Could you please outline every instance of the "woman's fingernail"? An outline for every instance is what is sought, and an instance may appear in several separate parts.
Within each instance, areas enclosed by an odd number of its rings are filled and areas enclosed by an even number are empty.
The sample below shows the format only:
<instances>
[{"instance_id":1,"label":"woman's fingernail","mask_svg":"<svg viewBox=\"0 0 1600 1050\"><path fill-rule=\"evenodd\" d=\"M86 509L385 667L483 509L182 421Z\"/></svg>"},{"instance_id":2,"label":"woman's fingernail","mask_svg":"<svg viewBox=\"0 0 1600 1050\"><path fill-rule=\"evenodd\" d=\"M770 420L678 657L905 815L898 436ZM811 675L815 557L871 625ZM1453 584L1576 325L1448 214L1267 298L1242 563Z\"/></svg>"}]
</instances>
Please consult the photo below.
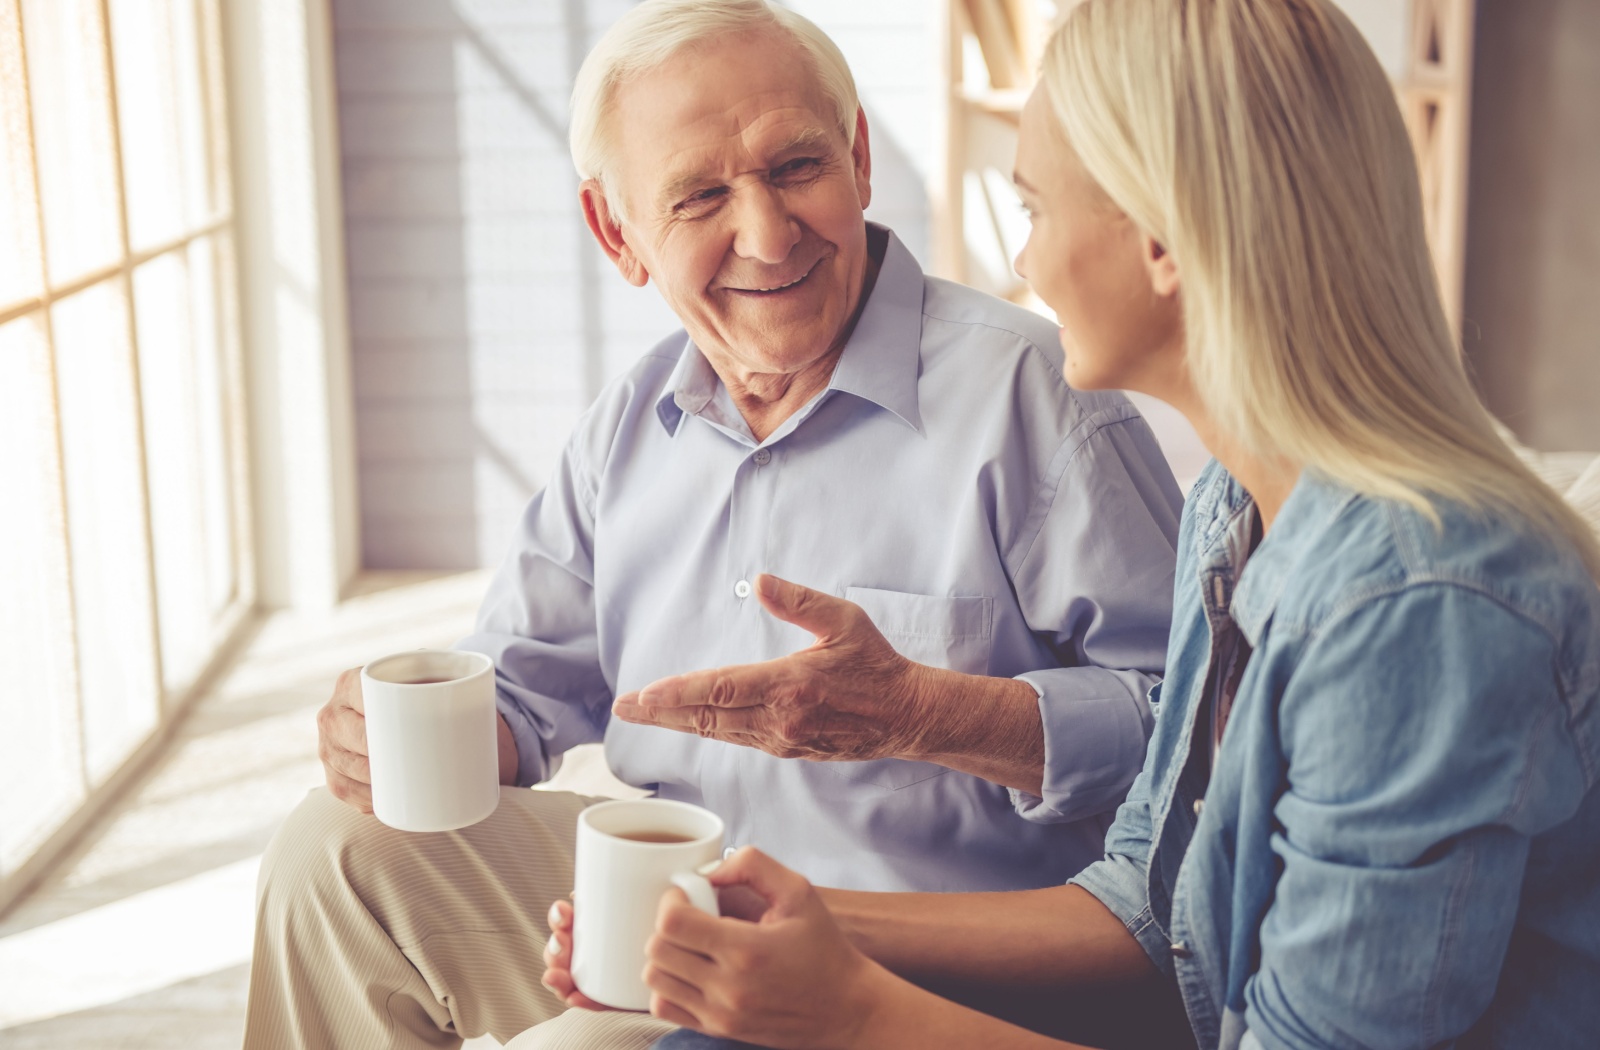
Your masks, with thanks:
<instances>
[{"instance_id":1,"label":"woman's fingernail","mask_svg":"<svg viewBox=\"0 0 1600 1050\"><path fill-rule=\"evenodd\" d=\"M548 922L553 929L561 924L561 914L558 903L552 903L548 913Z\"/></svg>"}]
</instances>

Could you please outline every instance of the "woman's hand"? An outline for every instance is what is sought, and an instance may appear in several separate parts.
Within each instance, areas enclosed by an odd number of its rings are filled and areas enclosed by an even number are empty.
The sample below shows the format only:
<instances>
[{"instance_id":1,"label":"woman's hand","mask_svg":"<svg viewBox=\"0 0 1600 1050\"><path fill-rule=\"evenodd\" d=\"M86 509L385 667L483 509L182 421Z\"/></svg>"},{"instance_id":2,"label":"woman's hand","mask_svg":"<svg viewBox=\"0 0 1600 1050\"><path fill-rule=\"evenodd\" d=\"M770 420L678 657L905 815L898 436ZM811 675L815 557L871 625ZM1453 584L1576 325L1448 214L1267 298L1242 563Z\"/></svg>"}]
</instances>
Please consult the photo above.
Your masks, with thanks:
<instances>
[{"instance_id":1,"label":"woman's hand","mask_svg":"<svg viewBox=\"0 0 1600 1050\"><path fill-rule=\"evenodd\" d=\"M660 1019L711 1034L778 1048L853 1046L872 1013L875 987L889 975L849 943L813 887L802 877L751 847L740 850L709 877L727 901L736 886L761 899L766 907L755 921L734 917L714 918L693 907L682 892L674 888L663 897L655 933L648 945L645 981L652 991L651 1012Z\"/></svg>"},{"instance_id":2,"label":"woman's hand","mask_svg":"<svg viewBox=\"0 0 1600 1050\"><path fill-rule=\"evenodd\" d=\"M544 953L546 971L541 981L569 1006L594 1010L609 1010L614 1009L590 999L578 990L571 972L573 953L574 906L570 900L556 900L549 909L548 920L551 932ZM719 906L722 914L752 922L758 921L767 909L767 902L743 884L730 884L719 889Z\"/></svg>"},{"instance_id":3,"label":"woman's hand","mask_svg":"<svg viewBox=\"0 0 1600 1050\"><path fill-rule=\"evenodd\" d=\"M571 973L574 912L572 902L565 900L558 900L551 905L548 917L551 933L544 952L545 972L541 982L569 1006L593 1010L608 1010L612 1008L591 1000L578 990Z\"/></svg>"}]
</instances>

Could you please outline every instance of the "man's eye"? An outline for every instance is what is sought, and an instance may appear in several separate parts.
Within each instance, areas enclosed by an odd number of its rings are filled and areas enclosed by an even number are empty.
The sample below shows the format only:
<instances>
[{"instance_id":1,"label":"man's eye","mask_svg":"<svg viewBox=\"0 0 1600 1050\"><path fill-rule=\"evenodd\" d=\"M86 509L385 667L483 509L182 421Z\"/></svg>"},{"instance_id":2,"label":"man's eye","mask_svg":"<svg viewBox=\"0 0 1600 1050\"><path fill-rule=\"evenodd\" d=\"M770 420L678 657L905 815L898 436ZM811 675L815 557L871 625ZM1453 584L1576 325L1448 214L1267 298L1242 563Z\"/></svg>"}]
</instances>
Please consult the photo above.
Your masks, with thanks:
<instances>
[{"instance_id":1,"label":"man's eye","mask_svg":"<svg viewBox=\"0 0 1600 1050\"><path fill-rule=\"evenodd\" d=\"M785 163L775 170L775 175L780 178L808 175L819 166L819 161L815 158L799 158Z\"/></svg>"},{"instance_id":2,"label":"man's eye","mask_svg":"<svg viewBox=\"0 0 1600 1050\"><path fill-rule=\"evenodd\" d=\"M702 211L713 205L724 195L725 191L724 187L715 187L702 190L686 198L677 205L675 210L682 212L689 212Z\"/></svg>"}]
</instances>

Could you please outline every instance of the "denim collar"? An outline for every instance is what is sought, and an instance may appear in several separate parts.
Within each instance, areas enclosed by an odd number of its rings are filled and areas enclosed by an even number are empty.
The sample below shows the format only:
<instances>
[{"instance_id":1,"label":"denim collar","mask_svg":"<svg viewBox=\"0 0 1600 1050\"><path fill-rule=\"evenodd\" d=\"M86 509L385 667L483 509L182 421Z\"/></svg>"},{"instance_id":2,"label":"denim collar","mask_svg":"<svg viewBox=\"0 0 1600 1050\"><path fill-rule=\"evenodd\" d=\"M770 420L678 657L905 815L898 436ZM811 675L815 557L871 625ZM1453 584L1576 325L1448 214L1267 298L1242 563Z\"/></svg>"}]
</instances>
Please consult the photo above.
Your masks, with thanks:
<instances>
[{"instance_id":1,"label":"denim collar","mask_svg":"<svg viewBox=\"0 0 1600 1050\"><path fill-rule=\"evenodd\" d=\"M920 434L922 427L918 399L924 275L915 258L891 230L871 223L867 225L887 235L885 253L876 282L825 391L813 403L813 407L833 392L848 393L887 410ZM676 434L685 414L701 416L725 429L741 430L745 427L719 377L694 342L687 338L676 366L656 404L657 417L669 434ZM768 441L793 428L784 427Z\"/></svg>"},{"instance_id":2,"label":"denim collar","mask_svg":"<svg viewBox=\"0 0 1600 1050\"><path fill-rule=\"evenodd\" d=\"M1331 523L1357 494L1309 469L1303 471L1258 548L1244 560L1243 544L1250 533L1244 526L1255 502L1239 482L1228 474L1224 484L1206 488L1206 505L1196 506L1197 520L1205 523L1197 538L1197 566L1206 603L1225 608L1252 647L1256 647L1283 594L1288 579L1314 548ZM1243 561L1243 572L1236 568Z\"/></svg>"}]
</instances>

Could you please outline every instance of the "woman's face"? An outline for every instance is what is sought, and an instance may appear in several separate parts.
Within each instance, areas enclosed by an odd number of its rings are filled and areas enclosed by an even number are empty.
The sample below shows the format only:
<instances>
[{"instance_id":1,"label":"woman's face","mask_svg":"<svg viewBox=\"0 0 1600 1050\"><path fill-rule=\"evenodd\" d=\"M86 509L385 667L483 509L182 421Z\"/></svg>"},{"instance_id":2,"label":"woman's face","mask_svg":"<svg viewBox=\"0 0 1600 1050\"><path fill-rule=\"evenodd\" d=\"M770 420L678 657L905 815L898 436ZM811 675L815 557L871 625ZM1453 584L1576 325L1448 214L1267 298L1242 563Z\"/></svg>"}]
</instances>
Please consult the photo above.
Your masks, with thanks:
<instances>
[{"instance_id":1,"label":"woman's face","mask_svg":"<svg viewBox=\"0 0 1600 1050\"><path fill-rule=\"evenodd\" d=\"M1016 270L1057 315L1064 354L1064 375L1071 386L1082 389L1131 389L1177 403L1188 386L1183 371L1183 341L1176 266L1170 256L1131 222L1090 177L1067 142L1042 86L1034 91L1022 114L1014 180L1032 221L1030 237L1015 261Z\"/></svg>"}]
</instances>

